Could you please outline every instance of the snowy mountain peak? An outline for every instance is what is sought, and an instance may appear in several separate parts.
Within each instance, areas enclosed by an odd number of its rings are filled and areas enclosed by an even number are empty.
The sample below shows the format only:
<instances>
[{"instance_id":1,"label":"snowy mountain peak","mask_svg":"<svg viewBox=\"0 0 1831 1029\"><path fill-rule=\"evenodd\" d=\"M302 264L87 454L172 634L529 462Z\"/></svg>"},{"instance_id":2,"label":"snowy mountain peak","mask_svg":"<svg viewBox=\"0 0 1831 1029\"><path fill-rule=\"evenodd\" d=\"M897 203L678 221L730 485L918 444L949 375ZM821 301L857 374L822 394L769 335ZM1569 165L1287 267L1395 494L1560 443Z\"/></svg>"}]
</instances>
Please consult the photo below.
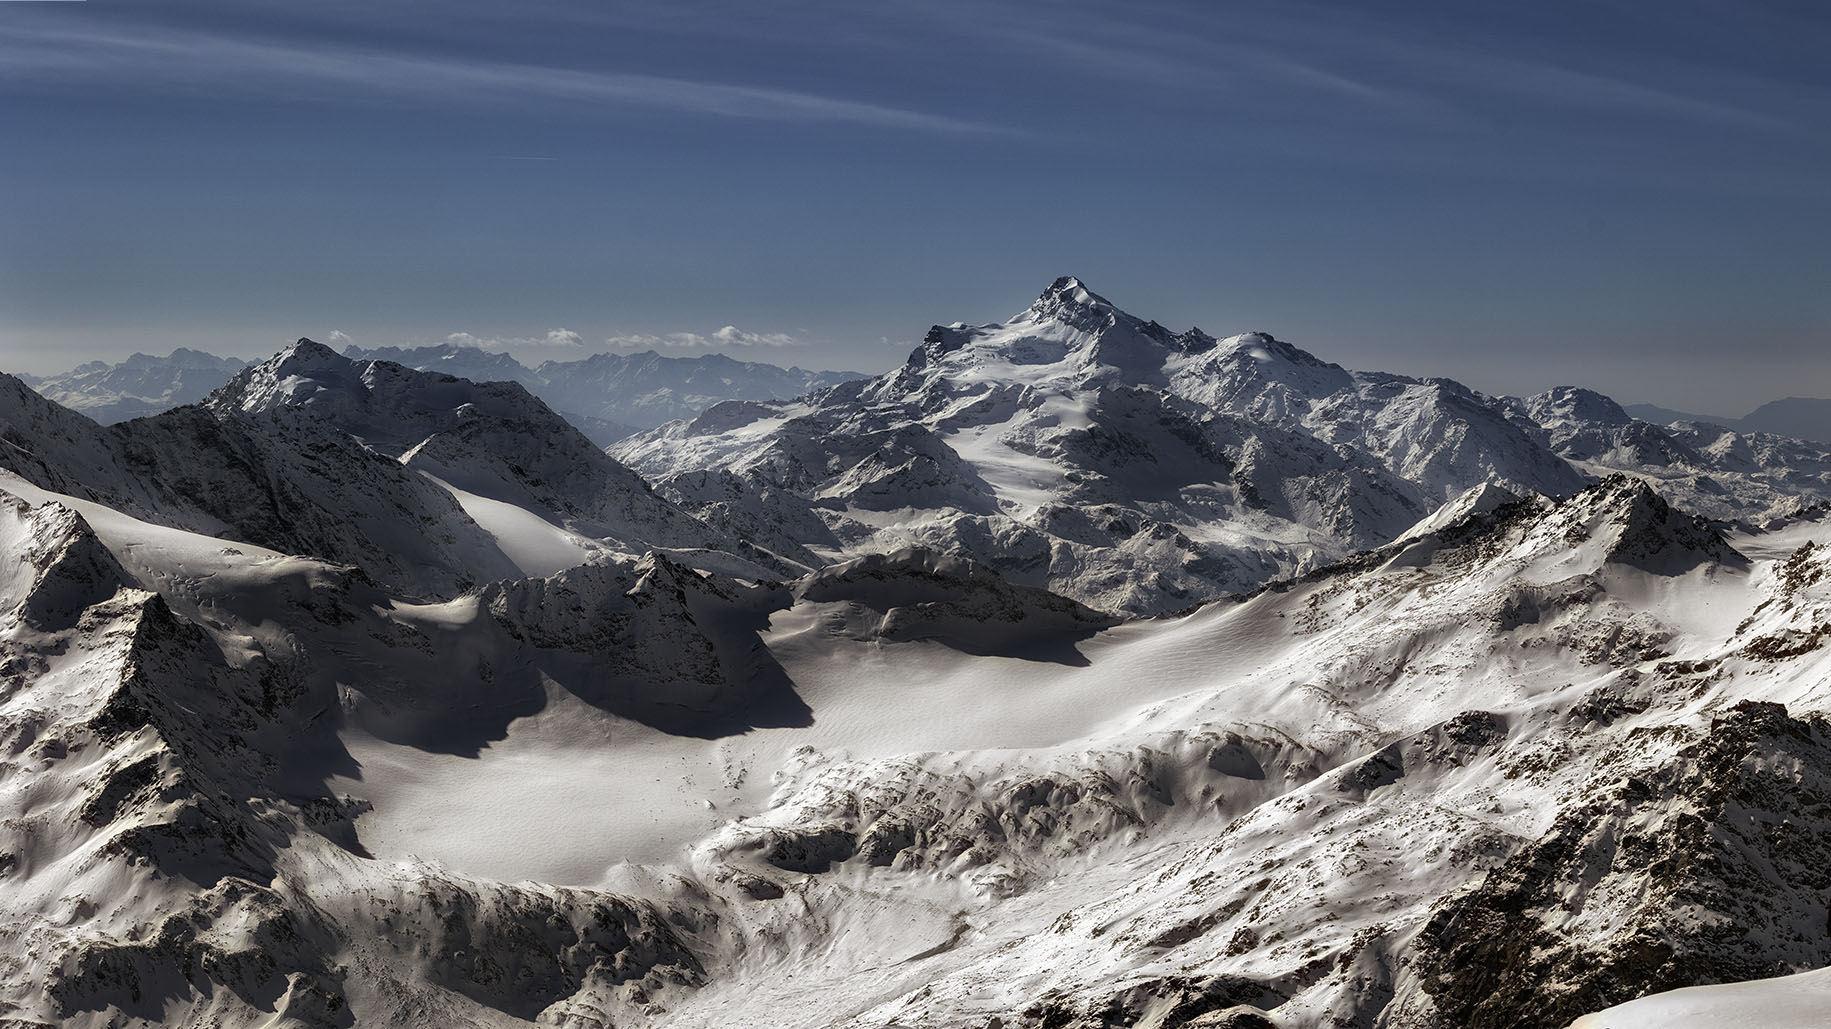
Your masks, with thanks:
<instances>
[{"instance_id":1,"label":"snowy mountain peak","mask_svg":"<svg viewBox=\"0 0 1831 1029\"><path fill-rule=\"evenodd\" d=\"M1534 420L1548 427L1586 423L1610 427L1627 425L1634 419L1611 398L1592 390L1569 386L1559 386L1526 399L1527 408Z\"/></svg>"},{"instance_id":2,"label":"snowy mountain peak","mask_svg":"<svg viewBox=\"0 0 1831 1029\"><path fill-rule=\"evenodd\" d=\"M1084 308L1111 311L1116 310L1110 301L1088 289L1079 279L1072 276L1063 276L1056 279L1040 295L1028 310L1034 312L1055 312L1069 308Z\"/></svg>"},{"instance_id":3,"label":"snowy mountain peak","mask_svg":"<svg viewBox=\"0 0 1831 1029\"><path fill-rule=\"evenodd\" d=\"M306 337L301 337L293 343L282 349L273 361L307 361L315 363L336 363L348 361L331 348Z\"/></svg>"},{"instance_id":4,"label":"snowy mountain peak","mask_svg":"<svg viewBox=\"0 0 1831 1029\"><path fill-rule=\"evenodd\" d=\"M300 338L267 360L244 369L206 399L206 404L220 411L235 410L250 412L309 403L314 395L324 391L344 391L355 387L359 376L355 362L308 338Z\"/></svg>"},{"instance_id":5,"label":"snowy mountain peak","mask_svg":"<svg viewBox=\"0 0 1831 1029\"><path fill-rule=\"evenodd\" d=\"M1545 527L1574 553L1599 544L1606 561L1664 575L1676 575L1707 564L1747 565L1747 561L1704 519L1675 509L1646 482L1636 477L1615 473L1562 503Z\"/></svg>"}]
</instances>

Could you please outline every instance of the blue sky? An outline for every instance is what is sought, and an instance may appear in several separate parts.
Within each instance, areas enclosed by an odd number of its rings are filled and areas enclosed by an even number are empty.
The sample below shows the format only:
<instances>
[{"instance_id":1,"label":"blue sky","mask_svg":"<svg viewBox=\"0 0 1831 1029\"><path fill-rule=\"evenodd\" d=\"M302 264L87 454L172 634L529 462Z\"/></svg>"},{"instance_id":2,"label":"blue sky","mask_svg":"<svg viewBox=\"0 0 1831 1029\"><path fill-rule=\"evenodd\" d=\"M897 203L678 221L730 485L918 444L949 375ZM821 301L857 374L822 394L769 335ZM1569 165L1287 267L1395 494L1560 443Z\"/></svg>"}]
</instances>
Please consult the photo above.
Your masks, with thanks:
<instances>
[{"instance_id":1,"label":"blue sky","mask_svg":"<svg viewBox=\"0 0 1831 1029\"><path fill-rule=\"evenodd\" d=\"M1262 328L1348 366L1454 376L1491 392L1526 392L1567 381L1706 413L1738 414L1773 396L1831 392L1831 12L1820 3L1737 0L1344 3L560 2L13 1L0 14L0 369L46 373L87 358L189 346L253 357L302 334L381 346L458 338L502 345L529 359L640 345L873 372L897 363L931 322L1000 320L1059 274L1073 274L1141 317L1223 333Z\"/></svg>"}]
</instances>

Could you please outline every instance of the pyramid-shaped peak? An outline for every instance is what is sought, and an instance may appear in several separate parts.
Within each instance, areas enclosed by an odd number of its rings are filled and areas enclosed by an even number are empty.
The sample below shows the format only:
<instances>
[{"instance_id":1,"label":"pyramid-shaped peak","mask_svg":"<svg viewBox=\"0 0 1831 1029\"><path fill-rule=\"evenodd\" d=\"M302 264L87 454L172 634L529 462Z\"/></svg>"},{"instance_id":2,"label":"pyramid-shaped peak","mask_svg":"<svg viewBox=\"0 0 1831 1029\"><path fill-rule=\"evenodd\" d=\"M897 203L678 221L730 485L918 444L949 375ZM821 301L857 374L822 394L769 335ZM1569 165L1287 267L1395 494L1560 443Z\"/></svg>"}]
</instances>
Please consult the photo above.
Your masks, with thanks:
<instances>
[{"instance_id":1,"label":"pyramid-shaped peak","mask_svg":"<svg viewBox=\"0 0 1831 1029\"><path fill-rule=\"evenodd\" d=\"M1608 538L1607 560L1663 575L1677 575L1705 563L1746 565L1746 558L1730 546L1713 525L1699 517L1672 507L1653 487L1640 477L1615 473L1565 501L1560 510L1569 519L1586 526L1587 534Z\"/></svg>"},{"instance_id":2,"label":"pyramid-shaped peak","mask_svg":"<svg viewBox=\"0 0 1831 1029\"><path fill-rule=\"evenodd\" d=\"M236 410L250 412L281 406L296 406L325 388L349 388L359 375L356 362L313 340L302 337L263 362L246 367L208 397L203 403L219 411Z\"/></svg>"},{"instance_id":3,"label":"pyramid-shaped peak","mask_svg":"<svg viewBox=\"0 0 1831 1029\"><path fill-rule=\"evenodd\" d=\"M1040 295L1033 309L1065 307L1112 308L1111 302L1087 288L1083 282L1074 276L1062 276L1053 281Z\"/></svg>"},{"instance_id":4,"label":"pyramid-shaped peak","mask_svg":"<svg viewBox=\"0 0 1831 1029\"><path fill-rule=\"evenodd\" d=\"M273 367L308 365L338 365L350 363L350 359L344 357L328 346L302 336L262 364Z\"/></svg>"}]
</instances>

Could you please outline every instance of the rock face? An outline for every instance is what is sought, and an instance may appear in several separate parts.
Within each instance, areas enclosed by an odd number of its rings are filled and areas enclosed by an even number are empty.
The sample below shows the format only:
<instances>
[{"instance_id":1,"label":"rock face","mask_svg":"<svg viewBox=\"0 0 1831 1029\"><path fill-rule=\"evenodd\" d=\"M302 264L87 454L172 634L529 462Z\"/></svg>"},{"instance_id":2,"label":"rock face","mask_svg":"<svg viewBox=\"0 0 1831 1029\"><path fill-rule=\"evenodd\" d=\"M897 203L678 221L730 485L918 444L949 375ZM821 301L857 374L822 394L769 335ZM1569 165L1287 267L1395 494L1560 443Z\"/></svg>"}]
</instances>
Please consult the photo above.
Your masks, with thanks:
<instances>
[{"instance_id":1,"label":"rock face","mask_svg":"<svg viewBox=\"0 0 1831 1029\"><path fill-rule=\"evenodd\" d=\"M1831 799L1831 726L1821 717L1792 719L1781 705L1744 702L1714 720L1705 735L1659 767L1628 779L1561 812L1548 832L1438 909L1418 936L1421 986L1448 1025L1562 1027L1582 1014L1652 992L1699 984L1766 978L1778 969L1816 968L1831 963L1827 890L1831 890L1831 825L1821 817Z\"/></svg>"},{"instance_id":2,"label":"rock face","mask_svg":"<svg viewBox=\"0 0 1831 1029\"><path fill-rule=\"evenodd\" d=\"M935 639L975 652L1016 652L1028 645L1058 645L1118 624L1119 619L1042 589L1010 585L989 569L969 561L914 549L887 555L870 555L824 568L806 577L797 588L798 599L815 604L838 604L846 609L835 617L852 638L892 641Z\"/></svg>"}]
</instances>

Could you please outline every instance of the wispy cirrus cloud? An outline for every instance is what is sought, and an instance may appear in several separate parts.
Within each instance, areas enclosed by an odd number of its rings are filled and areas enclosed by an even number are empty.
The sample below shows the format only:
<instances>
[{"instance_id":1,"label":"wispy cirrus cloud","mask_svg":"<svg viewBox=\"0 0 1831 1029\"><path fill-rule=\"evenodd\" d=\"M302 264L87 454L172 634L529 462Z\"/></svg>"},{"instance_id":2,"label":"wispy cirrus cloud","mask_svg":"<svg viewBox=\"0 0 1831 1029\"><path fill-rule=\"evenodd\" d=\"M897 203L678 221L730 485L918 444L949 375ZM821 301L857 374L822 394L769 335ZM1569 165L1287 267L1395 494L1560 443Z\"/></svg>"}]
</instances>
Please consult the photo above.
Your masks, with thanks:
<instances>
[{"instance_id":1,"label":"wispy cirrus cloud","mask_svg":"<svg viewBox=\"0 0 1831 1029\"><path fill-rule=\"evenodd\" d=\"M624 349L652 349L661 348L692 349L699 348L712 349L734 347L790 347L807 345L806 341L787 333L760 333L745 331L731 325L727 325L709 334L690 332L676 332L661 334L634 334L609 337L605 342L611 346Z\"/></svg>"},{"instance_id":2,"label":"wispy cirrus cloud","mask_svg":"<svg viewBox=\"0 0 1831 1029\"><path fill-rule=\"evenodd\" d=\"M1784 113L1797 89L1695 63L1678 67L1617 50L1478 31L1482 19L1422 20L1352 11L1344 5L1287 0L1273 4L1191 6L1166 19L1164 9L1147 4L1124 6L1064 0L1060 15L1041 26L1023 12L952 0L936 0L921 9L959 33L995 35L1015 50L1113 80L1127 79L1170 90L1203 91L1223 106L1377 116L1441 129L1464 130L1489 120L1484 111L1496 105L1551 116L1587 115L1668 122L1794 136L1810 131L1810 125Z\"/></svg>"},{"instance_id":3,"label":"wispy cirrus cloud","mask_svg":"<svg viewBox=\"0 0 1831 1029\"><path fill-rule=\"evenodd\" d=\"M246 93L252 91L321 100L494 104L533 101L679 112L748 120L828 123L948 134L1005 134L1013 130L973 120L826 95L767 87L629 72L488 61L303 41L276 41L201 32L146 28L134 31L0 26L0 80L47 82L89 87L104 83Z\"/></svg>"}]
</instances>

